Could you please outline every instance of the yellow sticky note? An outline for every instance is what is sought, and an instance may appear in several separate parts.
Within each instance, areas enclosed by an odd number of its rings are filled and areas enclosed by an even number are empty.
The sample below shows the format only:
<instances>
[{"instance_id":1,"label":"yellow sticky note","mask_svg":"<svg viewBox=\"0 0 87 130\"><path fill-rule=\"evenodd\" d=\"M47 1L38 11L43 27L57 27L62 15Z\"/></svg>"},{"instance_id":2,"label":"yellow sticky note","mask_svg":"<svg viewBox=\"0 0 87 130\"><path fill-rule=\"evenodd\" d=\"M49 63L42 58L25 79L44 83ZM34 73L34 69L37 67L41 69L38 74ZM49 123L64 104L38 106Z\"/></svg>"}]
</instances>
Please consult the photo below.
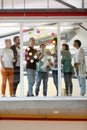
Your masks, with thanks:
<instances>
[{"instance_id":1,"label":"yellow sticky note","mask_svg":"<svg viewBox=\"0 0 87 130\"><path fill-rule=\"evenodd\" d=\"M45 34L46 38L48 35L49 34Z\"/></svg>"},{"instance_id":2,"label":"yellow sticky note","mask_svg":"<svg viewBox=\"0 0 87 130\"><path fill-rule=\"evenodd\" d=\"M53 40L53 44L56 44L55 40L54 42Z\"/></svg>"},{"instance_id":3,"label":"yellow sticky note","mask_svg":"<svg viewBox=\"0 0 87 130\"><path fill-rule=\"evenodd\" d=\"M32 56L32 52L29 52L29 56Z\"/></svg>"},{"instance_id":4,"label":"yellow sticky note","mask_svg":"<svg viewBox=\"0 0 87 130\"><path fill-rule=\"evenodd\" d=\"M38 39L39 38L42 36L38 35Z\"/></svg>"}]
</instances>

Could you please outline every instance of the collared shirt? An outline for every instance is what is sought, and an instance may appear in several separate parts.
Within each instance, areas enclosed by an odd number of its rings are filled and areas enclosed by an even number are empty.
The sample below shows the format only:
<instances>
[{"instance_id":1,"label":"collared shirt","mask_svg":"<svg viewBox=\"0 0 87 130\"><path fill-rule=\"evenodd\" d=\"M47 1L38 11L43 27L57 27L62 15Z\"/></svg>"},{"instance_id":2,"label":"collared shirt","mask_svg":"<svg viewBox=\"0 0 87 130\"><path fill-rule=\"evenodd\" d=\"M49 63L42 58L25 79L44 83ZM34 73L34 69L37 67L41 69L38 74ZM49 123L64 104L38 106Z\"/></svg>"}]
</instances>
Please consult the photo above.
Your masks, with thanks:
<instances>
[{"instance_id":1,"label":"collared shirt","mask_svg":"<svg viewBox=\"0 0 87 130\"><path fill-rule=\"evenodd\" d=\"M0 55L2 56L2 60L4 64L4 67L7 68L13 68L13 56L14 58L13 51L9 48L3 48L3 49Z\"/></svg>"},{"instance_id":2,"label":"collared shirt","mask_svg":"<svg viewBox=\"0 0 87 130\"><path fill-rule=\"evenodd\" d=\"M82 47L78 48L75 54L75 63L85 63L85 56L84 51Z\"/></svg>"}]
</instances>

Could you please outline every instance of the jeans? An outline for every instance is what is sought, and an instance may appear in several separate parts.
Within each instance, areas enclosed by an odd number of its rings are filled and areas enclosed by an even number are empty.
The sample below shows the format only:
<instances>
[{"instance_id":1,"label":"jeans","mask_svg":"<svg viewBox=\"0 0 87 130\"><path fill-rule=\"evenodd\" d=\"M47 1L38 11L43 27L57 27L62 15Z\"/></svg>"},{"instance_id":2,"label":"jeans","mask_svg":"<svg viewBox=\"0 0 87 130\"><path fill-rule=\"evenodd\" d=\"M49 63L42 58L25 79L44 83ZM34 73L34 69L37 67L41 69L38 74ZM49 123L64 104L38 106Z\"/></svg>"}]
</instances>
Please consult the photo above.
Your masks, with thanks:
<instances>
[{"instance_id":1,"label":"jeans","mask_svg":"<svg viewBox=\"0 0 87 130\"><path fill-rule=\"evenodd\" d=\"M79 84L80 88L80 93L83 97L86 92L86 77L80 77L79 74L79 70L76 71Z\"/></svg>"},{"instance_id":2,"label":"jeans","mask_svg":"<svg viewBox=\"0 0 87 130\"><path fill-rule=\"evenodd\" d=\"M52 70L52 74L54 83L55 86L57 91L57 96L58 94L58 70Z\"/></svg>"},{"instance_id":3,"label":"jeans","mask_svg":"<svg viewBox=\"0 0 87 130\"><path fill-rule=\"evenodd\" d=\"M47 96L47 87L48 77L48 73L46 72L37 72L36 75L36 88L35 91L37 97L38 95L40 90L40 86L42 79L43 81L43 95L46 96Z\"/></svg>"},{"instance_id":4,"label":"jeans","mask_svg":"<svg viewBox=\"0 0 87 130\"><path fill-rule=\"evenodd\" d=\"M36 70L31 69L27 69L27 73L28 85L28 90L27 95L32 96L33 92L33 87L35 82Z\"/></svg>"},{"instance_id":5,"label":"jeans","mask_svg":"<svg viewBox=\"0 0 87 130\"><path fill-rule=\"evenodd\" d=\"M73 89L72 78L72 73L68 72L69 73L64 73L64 78L65 84L66 92L67 96L68 94L72 94Z\"/></svg>"}]
</instances>

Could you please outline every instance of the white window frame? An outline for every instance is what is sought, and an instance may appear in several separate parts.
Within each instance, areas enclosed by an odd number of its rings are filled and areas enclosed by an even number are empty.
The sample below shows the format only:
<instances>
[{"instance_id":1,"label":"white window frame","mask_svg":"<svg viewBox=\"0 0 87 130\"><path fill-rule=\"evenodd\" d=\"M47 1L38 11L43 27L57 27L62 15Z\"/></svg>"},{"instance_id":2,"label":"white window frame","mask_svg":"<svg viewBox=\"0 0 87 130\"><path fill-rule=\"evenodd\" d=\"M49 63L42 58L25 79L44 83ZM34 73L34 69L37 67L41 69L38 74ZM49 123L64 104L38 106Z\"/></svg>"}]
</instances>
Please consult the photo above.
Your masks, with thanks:
<instances>
[{"instance_id":1,"label":"white window frame","mask_svg":"<svg viewBox=\"0 0 87 130\"><path fill-rule=\"evenodd\" d=\"M20 50L21 48L20 63L20 71L21 69L20 78L20 97L10 98L8 99L7 97L3 99L3 98L0 97L0 100L4 99L3 100L9 99L7 100L19 100L17 99L22 100L22 99L27 100L41 100L39 99L44 100L66 100L64 99L69 100L82 100L87 99L87 95L86 97L77 96L79 97L73 97L75 96L69 97L65 97L61 96L61 71L60 67L61 69L60 54L60 23L63 22L87 22L87 17L84 16L83 18L78 16L79 17L6 17L0 18L0 22L3 23L1 22L6 23L4 22L9 23L19 23L20 27L20 39L21 43ZM58 51L58 83L59 93L58 91L59 96L55 97L45 97L47 98L42 97L38 98L40 97L28 97L30 98L24 97L24 84L23 69L23 24L25 23L29 23L30 21L31 23L34 22L55 22L57 23L58 31L57 35L58 37L58 49L57 47Z\"/></svg>"}]
</instances>

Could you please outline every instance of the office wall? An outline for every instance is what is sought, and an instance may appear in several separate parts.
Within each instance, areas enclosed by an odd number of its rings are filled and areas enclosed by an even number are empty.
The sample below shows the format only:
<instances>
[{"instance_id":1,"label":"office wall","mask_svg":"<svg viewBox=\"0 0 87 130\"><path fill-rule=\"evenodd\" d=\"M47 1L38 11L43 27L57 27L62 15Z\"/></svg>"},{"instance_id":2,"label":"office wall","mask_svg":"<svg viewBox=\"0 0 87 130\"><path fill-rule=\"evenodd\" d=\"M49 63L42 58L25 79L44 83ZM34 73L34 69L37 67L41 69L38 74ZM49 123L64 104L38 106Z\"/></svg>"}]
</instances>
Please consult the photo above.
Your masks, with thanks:
<instances>
[{"instance_id":1,"label":"office wall","mask_svg":"<svg viewBox=\"0 0 87 130\"><path fill-rule=\"evenodd\" d=\"M15 121L7 120L1 120L0 123L0 130L87 130L87 121L21 121L19 120L20 121L13 120Z\"/></svg>"}]
</instances>

